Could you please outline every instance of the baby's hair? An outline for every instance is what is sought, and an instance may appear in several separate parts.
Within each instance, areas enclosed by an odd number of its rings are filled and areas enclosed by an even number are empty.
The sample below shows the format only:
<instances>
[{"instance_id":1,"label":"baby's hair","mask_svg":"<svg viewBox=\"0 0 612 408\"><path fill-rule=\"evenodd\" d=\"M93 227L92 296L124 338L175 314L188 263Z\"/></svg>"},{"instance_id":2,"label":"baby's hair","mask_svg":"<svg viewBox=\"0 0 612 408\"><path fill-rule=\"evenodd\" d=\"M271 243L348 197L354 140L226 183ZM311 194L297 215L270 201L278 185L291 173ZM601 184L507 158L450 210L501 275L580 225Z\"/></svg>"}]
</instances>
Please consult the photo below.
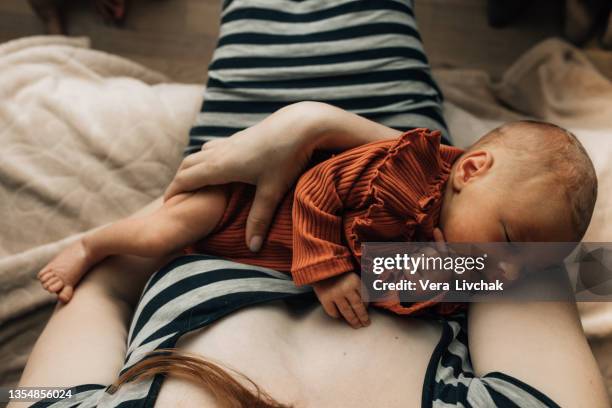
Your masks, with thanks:
<instances>
[{"instance_id":1,"label":"baby's hair","mask_svg":"<svg viewBox=\"0 0 612 408\"><path fill-rule=\"evenodd\" d=\"M580 241L586 232L591 219L597 195L597 179L595 170L591 160L586 151L575 135L563 128L548 122L532 120L521 120L507 123L489 132L467 150L471 151L488 146L496 145L513 150L513 154L519 159L526 159L527 166L518 166L512 170L522 175L527 176L535 171L541 171L548 172L555 177L570 206L571 218L574 228L576 241Z\"/></svg>"}]
</instances>

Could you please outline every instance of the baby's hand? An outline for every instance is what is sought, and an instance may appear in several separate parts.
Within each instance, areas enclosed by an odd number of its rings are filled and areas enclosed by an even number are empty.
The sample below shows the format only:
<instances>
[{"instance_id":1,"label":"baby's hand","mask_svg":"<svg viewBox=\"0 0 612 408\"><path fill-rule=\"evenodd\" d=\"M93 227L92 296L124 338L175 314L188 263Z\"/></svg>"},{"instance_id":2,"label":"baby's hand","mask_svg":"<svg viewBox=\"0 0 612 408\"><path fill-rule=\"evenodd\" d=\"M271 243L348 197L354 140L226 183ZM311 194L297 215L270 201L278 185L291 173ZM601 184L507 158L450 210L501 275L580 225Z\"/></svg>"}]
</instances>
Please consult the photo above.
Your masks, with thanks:
<instances>
[{"instance_id":1,"label":"baby's hand","mask_svg":"<svg viewBox=\"0 0 612 408\"><path fill-rule=\"evenodd\" d=\"M314 290L320 302L327 314L334 318L339 318L341 314L348 323L355 329L362 327L368 326L370 322L367 311L361 296L361 285L359 277L354 273L344 273L344 274L330 278L324 280L313 284Z\"/></svg>"}]
</instances>

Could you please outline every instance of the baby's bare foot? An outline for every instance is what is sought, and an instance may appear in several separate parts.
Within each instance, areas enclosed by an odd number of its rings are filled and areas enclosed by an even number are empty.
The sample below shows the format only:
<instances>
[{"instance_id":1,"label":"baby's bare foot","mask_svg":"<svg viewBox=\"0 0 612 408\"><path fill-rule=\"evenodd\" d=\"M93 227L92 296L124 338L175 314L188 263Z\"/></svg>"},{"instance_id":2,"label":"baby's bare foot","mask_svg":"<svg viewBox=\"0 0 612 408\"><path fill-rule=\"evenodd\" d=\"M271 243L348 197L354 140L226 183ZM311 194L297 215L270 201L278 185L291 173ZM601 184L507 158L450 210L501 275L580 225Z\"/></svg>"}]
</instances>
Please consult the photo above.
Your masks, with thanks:
<instances>
[{"instance_id":1,"label":"baby's bare foot","mask_svg":"<svg viewBox=\"0 0 612 408\"><path fill-rule=\"evenodd\" d=\"M75 286L91 266L90 256L82 240L79 240L63 250L48 264L37 274L38 278L46 290L52 293L57 293L60 301L67 303L72 297Z\"/></svg>"}]
</instances>

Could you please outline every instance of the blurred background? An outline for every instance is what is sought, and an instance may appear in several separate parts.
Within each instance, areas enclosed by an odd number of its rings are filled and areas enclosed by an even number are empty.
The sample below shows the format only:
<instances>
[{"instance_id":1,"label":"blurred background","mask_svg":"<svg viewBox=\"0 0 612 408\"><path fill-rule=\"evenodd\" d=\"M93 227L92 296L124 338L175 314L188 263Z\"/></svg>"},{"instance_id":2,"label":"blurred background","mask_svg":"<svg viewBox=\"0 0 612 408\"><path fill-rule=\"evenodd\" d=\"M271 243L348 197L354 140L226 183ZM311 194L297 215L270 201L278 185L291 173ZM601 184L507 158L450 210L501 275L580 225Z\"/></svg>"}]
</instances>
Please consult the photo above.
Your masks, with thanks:
<instances>
[{"instance_id":1,"label":"blurred background","mask_svg":"<svg viewBox=\"0 0 612 408\"><path fill-rule=\"evenodd\" d=\"M0 42L62 29L71 36L87 36L91 38L93 48L123 56L166 74L174 81L203 83L206 77L206 67L215 45L218 28L218 18L221 0L58 0L1 0L0 5ZM612 77L612 62L604 47L612 47L612 28L610 24L610 0L416 0L416 13L428 54L434 68L471 68L484 69L495 79L526 50L543 39L553 36L565 38L587 50L586 54L608 77ZM59 26L52 21L55 16L48 10L58 5ZM47 21L43 20L33 11L32 4Z\"/></svg>"}]
</instances>

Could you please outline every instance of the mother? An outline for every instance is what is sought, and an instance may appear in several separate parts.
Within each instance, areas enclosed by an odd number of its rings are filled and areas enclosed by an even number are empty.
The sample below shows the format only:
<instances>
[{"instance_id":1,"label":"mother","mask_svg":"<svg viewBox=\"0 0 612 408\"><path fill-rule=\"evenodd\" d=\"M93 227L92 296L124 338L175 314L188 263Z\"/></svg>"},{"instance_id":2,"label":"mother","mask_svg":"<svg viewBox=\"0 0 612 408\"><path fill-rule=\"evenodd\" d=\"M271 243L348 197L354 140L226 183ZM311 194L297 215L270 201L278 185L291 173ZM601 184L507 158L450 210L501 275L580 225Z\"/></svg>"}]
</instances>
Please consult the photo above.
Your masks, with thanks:
<instances>
[{"instance_id":1,"label":"mother","mask_svg":"<svg viewBox=\"0 0 612 408\"><path fill-rule=\"evenodd\" d=\"M172 260L114 257L100 264L86 276L69 305L59 305L34 348L19 385L26 386L75 386L73 400L38 402L36 406L191 406L283 406L279 403L318 407L419 406L530 406L607 407L604 385L579 323L575 305L562 303L472 304L468 314L443 321L393 318L372 310L370 327L357 332L329 319L309 301L309 292L296 288L283 274L203 256L186 256ZM236 133L230 138L207 143L202 151L185 159L167 195L211 184L240 181L257 184L257 199L250 214L247 243L257 251L274 205L293 182L317 148L344 149L370 141L397 136L404 129L424 126L446 130L440 112L441 95L430 77L410 5L399 1L340 1L332 6L325 0L292 1L278 0L275 10L236 0L225 2L219 43L213 59L203 112L192 132L190 151L197 151L204 140ZM208 357L253 379L252 383L184 352ZM125 383L113 394L105 392L121 373L121 382L145 371L140 381ZM145 359L146 353L173 347L180 350ZM318 102L289 103L299 100L323 100L361 115ZM176 373L164 381L158 373ZM159 206L159 199L143 212ZM258 386L273 397L258 393Z\"/></svg>"}]
</instances>

